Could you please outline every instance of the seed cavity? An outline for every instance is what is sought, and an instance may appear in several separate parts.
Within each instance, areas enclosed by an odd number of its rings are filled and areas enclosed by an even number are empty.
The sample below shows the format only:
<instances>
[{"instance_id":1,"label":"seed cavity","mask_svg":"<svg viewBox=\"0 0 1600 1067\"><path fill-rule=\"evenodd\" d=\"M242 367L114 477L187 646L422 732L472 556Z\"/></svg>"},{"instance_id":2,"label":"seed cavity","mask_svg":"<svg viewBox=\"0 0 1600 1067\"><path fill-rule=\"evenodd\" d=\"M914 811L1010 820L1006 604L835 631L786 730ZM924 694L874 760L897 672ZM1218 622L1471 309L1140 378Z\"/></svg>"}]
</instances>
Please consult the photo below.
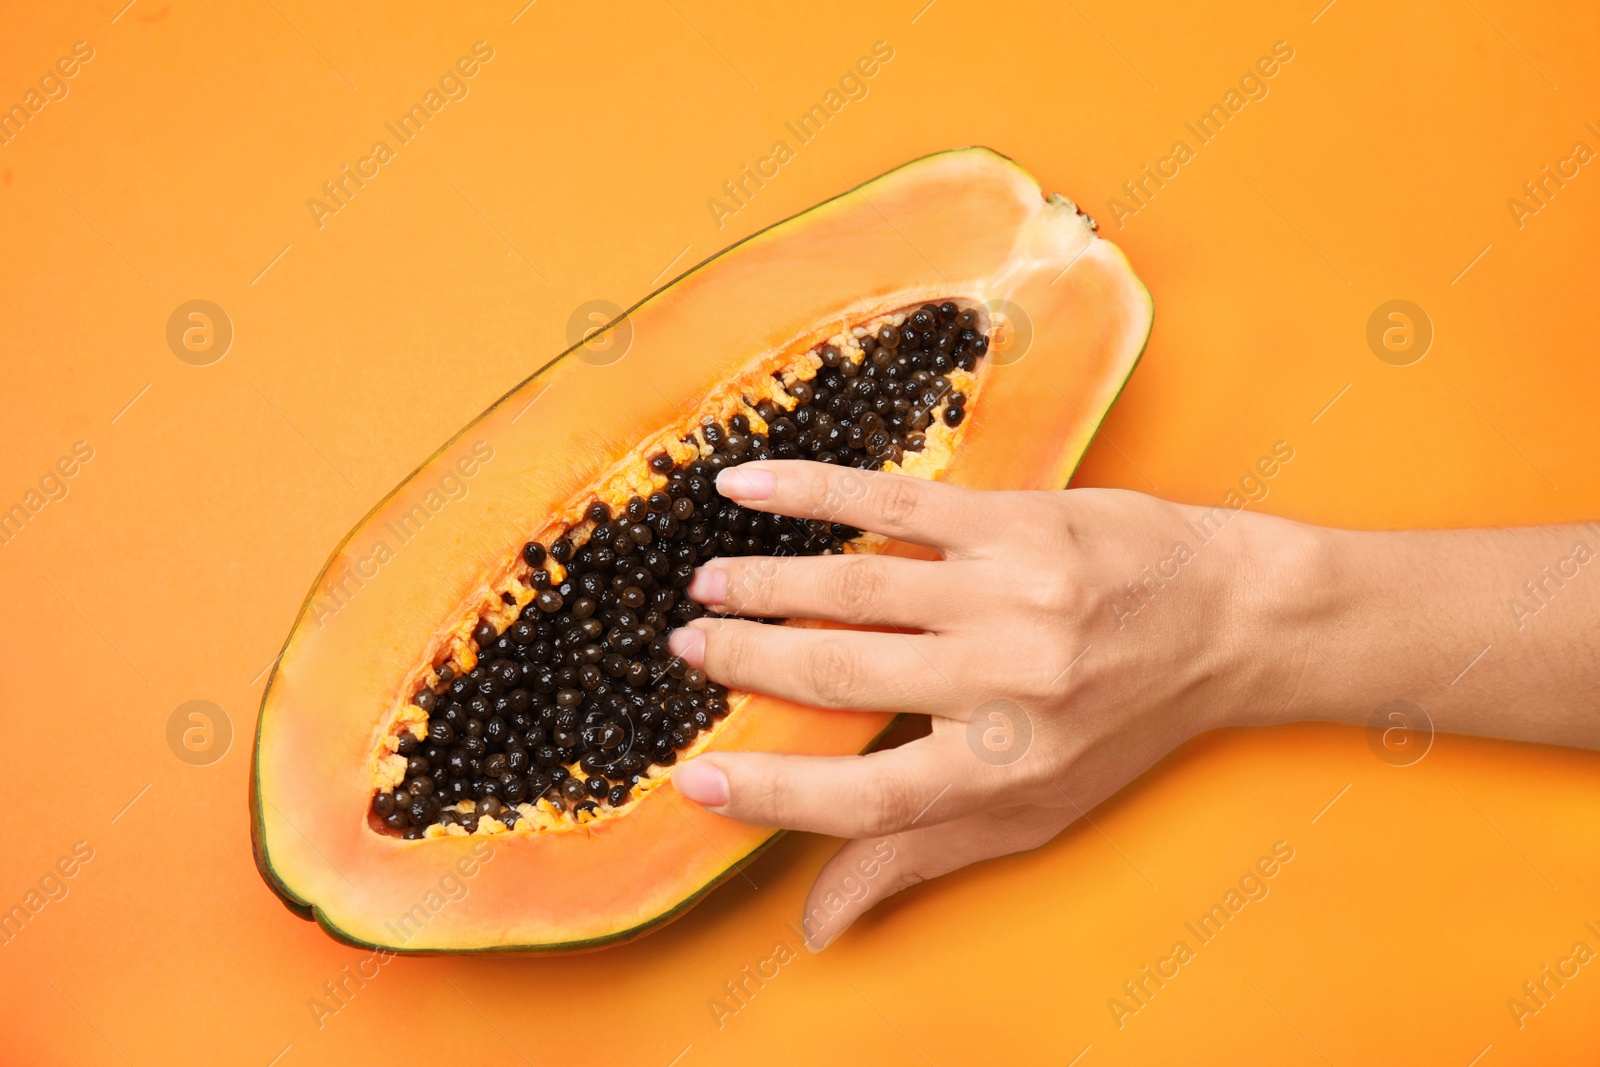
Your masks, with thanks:
<instances>
[{"instance_id":1,"label":"seed cavity","mask_svg":"<svg viewBox=\"0 0 1600 1067\"><path fill-rule=\"evenodd\" d=\"M636 460L650 491L585 504L578 522L521 546L511 588L494 599L504 610L478 617L463 647L433 668L384 738L369 815L375 828L410 838L573 828L628 810L726 717L736 696L668 652L667 633L708 613L684 593L698 563L716 557L838 554L862 532L837 522L770 515L742 507L717 493L713 479L722 468L752 460L805 458L870 471L900 465L927 447L932 428L961 426L973 374L990 344L978 311L949 300L879 317L818 345L775 374L772 393L723 418L706 416L683 441L683 456L657 450Z\"/></svg>"}]
</instances>

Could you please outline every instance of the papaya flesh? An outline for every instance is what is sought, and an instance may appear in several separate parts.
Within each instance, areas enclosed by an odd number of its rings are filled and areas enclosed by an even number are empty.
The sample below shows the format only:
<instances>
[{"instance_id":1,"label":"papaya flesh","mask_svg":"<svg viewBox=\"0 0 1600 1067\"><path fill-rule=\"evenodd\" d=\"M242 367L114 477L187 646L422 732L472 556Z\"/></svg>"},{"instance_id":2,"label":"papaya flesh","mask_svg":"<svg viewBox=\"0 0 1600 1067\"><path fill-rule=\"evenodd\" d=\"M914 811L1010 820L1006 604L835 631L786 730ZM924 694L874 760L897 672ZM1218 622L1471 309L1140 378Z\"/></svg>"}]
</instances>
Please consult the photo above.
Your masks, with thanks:
<instances>
[{"instance_id":1,"label":"papaya flesh","mask_svg":"<svg viewBox=\"0 0 1600 1067\"><path fill-rule=\"evenodd\" d=\"M985 149L962 149L920 159L752 237L694 268L534 374L457 435L374 508L338 546L309 594L270 677L258 723L251 780L254 849L263 878L292 908L346 942L407 952L562 951L626 941L680 914L768 842L775 832L715 816L675 794L670 764L700 751L755 750L835 756L863 750L888 726L887 715L812 709L757 694L728 693L670 661L630 690L626 662L597 658L582 686L527 697L545 706L551 747L575 715L553 723L556 696L579 712L598 694L677 695L698 726L656 716L632 773L613 780L590 768L605 791L589 796L553 780L546 796L521 795L556 774L528 747L504 805L441 794L397 817L383 803L424 789L415 760L421 750L478 766L511 751L460 745L470 700L507 700L539 670L529 649L573 629L573 614L636 622L655 607L607 556L608 587L582 587L579 574L612 537L631 562L665 545L672 504L687 497L686 472L774 451L809 393L842 395L845 370L868 366L875 340L933 322L919 367L934 359L932 337L971 323L961 352L919 375L937 406L897 410L878 437L854 414L855 446L818 456L981 488L1057 488L1063 486L1141 355L1151 322L1151 299L1123 257L1067 199L1049 196L1016 164ZM818 521L762 531L777 552L900 551L902 547ZM668 559L673 569L638 584L680 590L691 565ZM695 609L663 591L656 621L678 623ZM585 736L608 753L631 751L605 722ZM687 520L701 522L718 501L707 496ZM721 549L748 544L725 529ZM506 681L462 689L503 670ZM595 654L617 647L615 625ZM460 731L443 730L446 702ZM666 639L646 626L636 640Z\"/></svg>"}]
</instances>

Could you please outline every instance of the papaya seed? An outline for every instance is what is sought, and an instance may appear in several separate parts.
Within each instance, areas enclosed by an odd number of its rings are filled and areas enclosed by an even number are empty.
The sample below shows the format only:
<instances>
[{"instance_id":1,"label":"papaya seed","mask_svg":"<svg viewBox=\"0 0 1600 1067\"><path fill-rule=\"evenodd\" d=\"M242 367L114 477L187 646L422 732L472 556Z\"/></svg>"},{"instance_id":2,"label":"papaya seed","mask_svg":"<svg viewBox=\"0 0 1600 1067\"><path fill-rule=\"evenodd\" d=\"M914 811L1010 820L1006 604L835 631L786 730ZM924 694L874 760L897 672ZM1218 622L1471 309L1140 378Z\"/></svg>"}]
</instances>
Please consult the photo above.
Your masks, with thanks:
<instances>
[{"instance_id":1,"label":"papaya seed","mask_svg":"<svg viewBox=\"0 0 1600 1067\"><path fill-rule=\"evenodd\" d=\"M712 557L834 555L862 536L861 530L823 518L802 520L756 512L726 499L714 489L716 471L750 460L800 457L869 471L901 463L965 421L969 373L989 348L977 310L946 299L868 322L815 347L770 380L770 395L696 418L675 454L661 449L639 459L625 496L591 490L569 524L522 544L513 562L518 585L501 588L473 624L466 649L448 657L410 700L426 739L401 726L392 751L404 760L370 802L375 824L414 840L433 824L467 833L547 828L553 818L571 825L615 817L729 714L731 693L668 651L666 633L708 613L682 592L700 563Z\"/></svg>"}]
</instances>

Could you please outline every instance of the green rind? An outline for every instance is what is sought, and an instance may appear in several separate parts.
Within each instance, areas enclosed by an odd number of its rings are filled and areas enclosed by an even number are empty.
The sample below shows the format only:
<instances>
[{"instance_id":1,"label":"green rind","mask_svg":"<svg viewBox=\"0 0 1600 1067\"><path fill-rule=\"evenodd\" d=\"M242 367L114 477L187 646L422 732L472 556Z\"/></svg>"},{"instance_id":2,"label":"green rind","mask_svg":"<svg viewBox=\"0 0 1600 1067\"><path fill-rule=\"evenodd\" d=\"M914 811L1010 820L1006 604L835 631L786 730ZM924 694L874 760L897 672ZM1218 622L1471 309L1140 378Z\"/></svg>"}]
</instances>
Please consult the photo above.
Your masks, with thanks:
<instances>
[{"instance_id":1,"label":"green rind","mask_svg":"<svg viewBox=\"0 0 1600 1067\"><path fill-rule=\"evenodd\" d=\"M651 301L733 250L784 228L849 197L867 185L936 158L964 152L985 152L1022 171L1013 159L984 146L969 146L932 153L913 159L796 214L754 232L698 262L647 295L585 339L558 354L511 389L444 442L367 511L333 549L311 585L269 673L263 696L252 748L252 764L248 782L253 861L266 884L291 912L303 919L314 921L334 939L353 947L388 951L403 955L564 954L595 950L632 940L677 918L738 871L738 865L762 854L787 832L778 829L671 909L639 925L605 937L553 944L522 944L463 949L411 949L371 943L349 934L329 921L321 908L295 894L275 872L265 845L259 758L266 699L270 692L284 652L310 610L318 587L352 537L420 472L507 401L598 336L607 333ZM1154 300L1120 248L1111 245L1136 283L1145 292L1149 314L1140 348L1110 403L1105 407L1088 440L1090 444L1121 395L1146 350L1153 326ZM898 715L860 751L872 748L898 721ZM1068 470L1067 484L1078 469L1088 449L1087 443Z\"/></svg>"}]
</instances>

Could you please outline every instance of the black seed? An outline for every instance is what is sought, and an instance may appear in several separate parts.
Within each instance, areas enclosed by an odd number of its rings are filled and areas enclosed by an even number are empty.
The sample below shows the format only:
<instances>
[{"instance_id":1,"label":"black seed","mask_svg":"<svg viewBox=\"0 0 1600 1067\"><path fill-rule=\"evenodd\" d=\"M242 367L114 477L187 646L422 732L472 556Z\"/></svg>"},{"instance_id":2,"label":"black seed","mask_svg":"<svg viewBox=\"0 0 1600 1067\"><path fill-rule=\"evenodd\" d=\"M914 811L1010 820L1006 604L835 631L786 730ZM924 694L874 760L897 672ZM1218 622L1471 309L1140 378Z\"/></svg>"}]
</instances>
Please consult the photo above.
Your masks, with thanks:
<instances>
[{"instance_id":1,"label":"black seed","mask_svg":"<svg viewBox=\"0 0 1600 1067\"><path fill-rule=\"evenodd\" d=\"M708 418L685 443L712 451L678 467L665 450L649 457L649 468L666 484L617 508L594 499L583 510L585 525L556 535L549 546L530 540L520 550L535 597L503 631L486 617L474 626L478 666L464 674L447 663L437 668L437 689L422 686L411 699L429 718L425 742L402 730L395 747L407 762L402 788L373 796L372 813L394 831L415 837L435 821L475 830L480 816L515 825L517 803L543 799L570 815L629 803L631 786L654 765L668 766L728 712L728 692L668 653L665 634L706 612L681 594L699 562L713 555L810 555L837 552L861 532L843 524L769 516L722 499L711 481L718 471L749 459L803 458L873 470L927 447L924 432L935 417L954 427L964 421L966 401L947 377L956 366L972 371L989 346L977 312L946 301L912 309L902 323L858 339L860 362L830 343L813 349L821 365L813 378L785 386L793 409L764 398L720 422ZM496 815L444 809L462 800L503 805ZM553 582L547 558L566 566L561 582Z\"/></svg>"}]
</instances>

